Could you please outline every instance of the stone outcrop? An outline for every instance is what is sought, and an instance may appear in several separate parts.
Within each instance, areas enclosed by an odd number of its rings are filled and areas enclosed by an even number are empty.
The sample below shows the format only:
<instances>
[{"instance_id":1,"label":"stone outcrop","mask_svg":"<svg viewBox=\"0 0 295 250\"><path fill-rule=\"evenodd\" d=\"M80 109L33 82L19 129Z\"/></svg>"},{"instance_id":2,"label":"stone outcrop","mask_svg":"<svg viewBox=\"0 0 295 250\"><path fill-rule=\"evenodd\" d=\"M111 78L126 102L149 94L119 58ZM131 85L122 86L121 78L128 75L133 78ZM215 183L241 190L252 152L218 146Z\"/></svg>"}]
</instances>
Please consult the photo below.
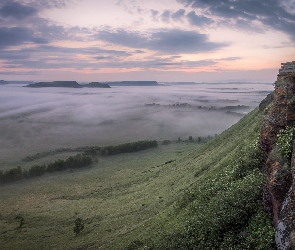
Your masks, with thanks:
<instances>
[{"instance_id":1,"label":"stone outcrop","mask_svg":"<svg viewBox=\"0 0 295 250\"><path fill-rule=\"evenodd\" d=\"M281 65L281 69L279 69L279 74L281 75L291 73L295 73L295 61L291 61L293 62L289 62L283 63Z\"/></svg>"},{"instance_id":2,"label":"stone outcrop","mask_svg":"<svg viewBox=\"0 0 295 250\"><path fill-rule=\"evenodd\" d=\"M277 136L281 129L285 129L286 127L295 125L295 66L293 73L292 69L293 65L292 63L283 64L275 83L275 89L273 95L269 95L259 106L260 110L266 113L263 123L259 139L259 148L263 151L265 163L263 171L266 176L266 183L263 197L265 209L273 214L274 225L276 228L276 239L277 249L281 250L294 249L290 247L290 234L295 228L295 206L294 201L295 179L295 148L293 145L293 154L291 162L280 154L277 144Z\"/></svg>"}]
</instances>

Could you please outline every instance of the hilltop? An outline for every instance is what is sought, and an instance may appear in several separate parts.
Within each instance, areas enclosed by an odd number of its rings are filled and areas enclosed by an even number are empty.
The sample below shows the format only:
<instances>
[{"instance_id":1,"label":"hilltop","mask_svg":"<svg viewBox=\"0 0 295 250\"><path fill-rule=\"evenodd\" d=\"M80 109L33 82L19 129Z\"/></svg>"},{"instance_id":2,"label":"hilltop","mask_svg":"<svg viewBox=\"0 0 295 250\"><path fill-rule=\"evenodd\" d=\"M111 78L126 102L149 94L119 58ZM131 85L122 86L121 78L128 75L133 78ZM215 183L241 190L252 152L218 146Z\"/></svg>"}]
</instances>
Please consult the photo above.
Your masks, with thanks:
<instances>
[{"instance_id":1,"label":"hilltop","mask_svg":"<svg viewBox=\"0 0 295 250\"><path fill-rule=\"evenodd\" d=\"M55 81L53 82L42 82L34 83L24 86L27 87L35 88L52 87L57 87L76 88L81 88L85 87L96 88L109 88L111 87L107 84L96 82L92 82L88 84L83 85L79 84L75 81Z\"/></svg>"}]
</instances>

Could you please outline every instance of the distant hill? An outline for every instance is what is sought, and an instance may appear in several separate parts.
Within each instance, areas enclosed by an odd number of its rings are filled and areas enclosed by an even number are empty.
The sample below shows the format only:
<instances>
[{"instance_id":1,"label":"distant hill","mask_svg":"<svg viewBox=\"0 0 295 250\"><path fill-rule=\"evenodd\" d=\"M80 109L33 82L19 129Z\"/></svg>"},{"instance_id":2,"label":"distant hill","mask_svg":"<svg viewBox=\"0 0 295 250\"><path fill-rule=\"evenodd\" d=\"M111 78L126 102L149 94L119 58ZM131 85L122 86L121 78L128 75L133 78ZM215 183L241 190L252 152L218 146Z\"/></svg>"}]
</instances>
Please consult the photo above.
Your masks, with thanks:
<instances>
[{"instance_id":1,"label":"distant hill","mask_svg":"<svg viewBox=\"0 0 295 250\"><path fill-rule=\"evenodd\" d=\"M81 88L85 87L96 88L110 88L110 86L108 84L96 82L92 82L88 84L84 85L79 84L75 81L55 81L53 82L43 82L33 83L26 86L25 87L39 88L48 87L57 87L76 88Z\"/></svg>"},{"instance_id":2,"label":"distant hill","mask_svg":"<svg viewBox=\"0 0 295 250\"><path fill-rule=\"evenodd\" d=\"M87 84L79 84L75 81L54 81L52 82L41 82L28 84L26 87L38 88L45 87L58 87L79 88L85 87L96 88L110 88L110 86L159 86L158 82L154 81L124 81L106 82L102 83L98 82L91 82Z\"/></svg>"},{"instance_id":3,"label":"distant hill","mask_svg":"<svg viewBox=\"0 0 295 250\"><path fill-rule=\"evenodd\" d=\"M6 81L2 80L0 80L0 81L0 85L10 84Z\"/></svg>"},{"instance_id":4,"label":"distant hill","mask_svg":"<svg viewBox=\"0 0 295 250\"><path fill-rule=\"evenodd\" d=\"M157 81L115 81L113 82L104 82L107 84L111 86L155 86L159 85Z\"/></svg>"},{"instance_id":5,"label":"distant hill","mask_svg":"<svg viewBox=\"0 0 295 250\"><path fill-rule=\"evenodd\" d=\"M31 84L35 82L32 81L8 81L9 84Z\"/></svg>"},{"instance_id":6,"label":"distant hill","mask_svg":"<svg viewBox=\"0 0 295 250\"><path fill-rule=\"evenodd\" d=\"M83 85L83 87L98 88L110 88L110 87L109 85L105 83L95 82L90 82L89 84Z\"/></svg>"},{"instance_id":7,"label":"distant hill","mask_svg":"<svg viewBox=\"0 0 295 250\"><path fill-rule=\"evenodd\" d=\"M43 87L60 87L77 88L82 88L81 84L80 86L76 81L55 81L53 82L41 82L30 84L24 87L40 88Z\"/></svg>"}]
</instances>

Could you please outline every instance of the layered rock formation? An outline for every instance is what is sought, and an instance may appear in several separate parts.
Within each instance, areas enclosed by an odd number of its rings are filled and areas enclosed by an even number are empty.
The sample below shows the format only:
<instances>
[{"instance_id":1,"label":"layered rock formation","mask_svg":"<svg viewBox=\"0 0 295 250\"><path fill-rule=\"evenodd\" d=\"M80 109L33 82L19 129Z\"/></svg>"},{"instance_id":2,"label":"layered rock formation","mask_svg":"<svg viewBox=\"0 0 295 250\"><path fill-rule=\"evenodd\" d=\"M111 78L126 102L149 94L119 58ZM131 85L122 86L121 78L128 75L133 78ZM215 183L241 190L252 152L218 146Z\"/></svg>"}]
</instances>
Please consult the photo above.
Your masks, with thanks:
<instances>
[{"instance_id":1,"label":"layered rock formation","mask_svg":"<svg viewBox=\"0 0 295 250\"><path fill-rule=\"evenodd\" d=\"M290 132L292 144L284 145L284 149L288 147L293 151L293 156L287 157L282 152L282 145L278 145L278 137L284 128L292 132L295 125L295 71L290 71L290 63L287 64L282 64L282 67L275 83L275 89L273 95L269 95L259 106L260 110L266 113L261 130L259 141L259 148L264 152L265 165L263 170L266 176L266 183L263 196L265 209L273 214L274 225L276 228L276 243L279 250L293 249L290 245L290 235L295 229L295 204L294 200L295 182L295 160L294 133ZM288 66L288 69L283 68Z\"/></svg>"}]
</instances>

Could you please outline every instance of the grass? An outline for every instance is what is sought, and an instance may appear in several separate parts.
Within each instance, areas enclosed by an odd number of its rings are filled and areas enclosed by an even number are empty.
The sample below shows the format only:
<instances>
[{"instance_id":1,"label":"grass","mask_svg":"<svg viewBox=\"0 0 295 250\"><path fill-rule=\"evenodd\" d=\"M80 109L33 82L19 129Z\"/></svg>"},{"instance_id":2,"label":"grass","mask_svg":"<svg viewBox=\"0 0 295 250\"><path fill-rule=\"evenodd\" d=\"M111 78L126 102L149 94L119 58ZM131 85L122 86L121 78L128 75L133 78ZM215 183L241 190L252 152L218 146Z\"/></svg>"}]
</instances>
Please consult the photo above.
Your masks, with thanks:
<instances>
[{"instance_id":1,"label":"grass","mask_svg":"<svg viewBox=\"0 0 295 250\"><path fill-rule=\"evenodd\" d=\"M0 241L4 243L1 249L16 249L20 246L24 249L38 249L42 248L51 249L71 249L90 244L108 249L114 240L119 236L128 232L146 220L168 207L173 202L175 193L178 189L185 188L188 181L193 182L194 176L182 174L184 179L182 185L178 184L179 176L170 177L169 172L176 170L177 166L173 164L164 164L168 161L183 157L188 151L196 147L196 144L179 143L166 146L159 146L159 148L136 153L98 158L98 162L91 168L64 173L55 173L38 178L6 185L0 187L1 202L0 206L1 214L0 221L1 227ZM85 221L85 229L76 237L73 231L74 221L79 217ZM24 218L24 224L22 228L18 229L19 221L14 218L20 215ZM174 191L172 186L178 186ZM178 169L179 175L182 170Z\"/></svg>"},{"instance_id":2,"label":"grass","mask_svg":"<svg viewBox=\"0 0 295 250\"><path fill-rule=\"evenodd\" d=\"M273 231L269 216L261 209L261 197L264 178L259 170L259 153L254 143L260 130L263 115L256 109L222 134L201 147L191 143L178 143L147 150L147 151L107 157L99 157L93 167L66 173L55 173L24 182L18 182L0 187L0 239L2 249L251 249L273 249ZM73 229L77 218L81 218L86 227L76 236ZM24 218L22 227L18 218Z\"/></svg>"}]
</instances>

